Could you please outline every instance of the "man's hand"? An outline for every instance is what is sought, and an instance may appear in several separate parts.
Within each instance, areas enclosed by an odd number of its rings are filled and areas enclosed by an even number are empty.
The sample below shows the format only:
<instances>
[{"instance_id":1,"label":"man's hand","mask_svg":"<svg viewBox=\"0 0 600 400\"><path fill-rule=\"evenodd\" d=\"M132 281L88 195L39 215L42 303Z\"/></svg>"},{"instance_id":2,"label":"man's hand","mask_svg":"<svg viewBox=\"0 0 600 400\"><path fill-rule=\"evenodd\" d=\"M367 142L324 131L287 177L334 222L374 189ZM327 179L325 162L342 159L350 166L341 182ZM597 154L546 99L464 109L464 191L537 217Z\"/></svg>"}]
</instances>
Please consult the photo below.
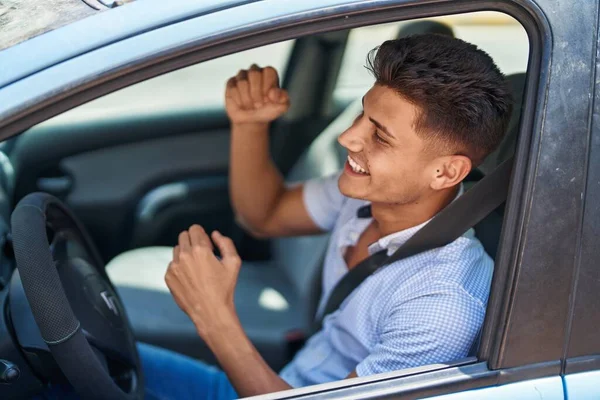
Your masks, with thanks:
<instances>
[{"instance_id":1,"label":"man's hand","mask_svg":"<svg viewBox=\"0 0 600 400\"><path fill-rule=\"evenodd\" d=\"M245 334L235 312L233 300L235 287L241 263L240 258L231 240L216 231L212 233L212 238L222 256L221 260L214 256L212 242L201 226L195 225L179 235L179 244L173 249L173 261L169 264L165 280L177 304L193 321L199 334L216 356L240 396L245 397L258 394L263 394L290 388L265 362Z\"/></svg>"},{"instance_id":2,"label":"man's hand","mask_svg":"<svg viewBox=\"0 0 600 400\"><path fill-rule=\"evenodd\" d=\"M225 93L227 114L232 124L266 124L276 119L288 110L290 105L288 93L279 87L279 78L276 70L271 67L261 68L254 64L247 70L242 70L234 77L228 80Z\"/></svg>"},{"instance_id":3,"label":"man's hand","mask_svg":"<svg viewBox=\"0 0 600 400\"><path fill-rule=\"evenodd\" d=\"M220 261L213 253L213 246L210 239L201 226L194 225L187 231L182 232L179 236L179 244L173 249L173 260L169 265L165 278L166 283L179 307L189 316L196 326L199 335L205 339L212 331L220 329L236 319L234 303L234 292L241 264L241 260L232 241L216 231L212 233L212 237L222 256Z\"/></svg>"},{"instance_id":4,"label":"man's hand","mask_svg":"<svg viewBox=\"0 0 600 400\"><path fill-rule=\"evenodd\" d=\"M176 302L195 324L198 332L215 355L239 395L245 397L290 389L290 385L278 376L263 359L246 335L235 312L233 301L234 291L241 263L240 258L231 240L216 232L212 232L212 237L222 256L221 260L214 256L212 242L201 226L195 224L187 231L182 232L179 237L179 245L174 248L173 260L168 267L165 280ZM356 377L355 372L348 377Z\"/></svg>"}]
</instances>

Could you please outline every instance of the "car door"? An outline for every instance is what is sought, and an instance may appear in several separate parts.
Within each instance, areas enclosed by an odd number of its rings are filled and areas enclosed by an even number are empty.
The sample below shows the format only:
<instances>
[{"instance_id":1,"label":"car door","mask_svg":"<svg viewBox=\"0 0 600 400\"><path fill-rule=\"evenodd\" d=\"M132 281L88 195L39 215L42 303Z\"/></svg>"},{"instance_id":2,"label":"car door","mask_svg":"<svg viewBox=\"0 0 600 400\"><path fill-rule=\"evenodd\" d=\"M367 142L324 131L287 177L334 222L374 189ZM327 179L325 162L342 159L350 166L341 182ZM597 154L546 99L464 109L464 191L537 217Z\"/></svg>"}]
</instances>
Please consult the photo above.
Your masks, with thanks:
<instances>
[{"instance_id":1,"label":"car door","mask_svg":"<svg viewBox=\"0 0 600 400\"><path fill-rule=\"evenodd\" d=\"M182 42L199 52L197 57L188 59L190 64L219 51L214 45L229 39L234 46L251 47L268 41L267 37L276 29L280 40L317 30L331 30L419 17L495 8L515 16L526 28L530 38L531 52L522 121L510 194L507 205L491 296L478 357L300 389L268 396L272 398L300 397L357 398L388 397L421 398L479 389L493 397L494 393L510 393L509 386L526 387L531 380L547 380L555 398L564 398L561 383L573 280L579 245L577 233L583 208L584 179L588 144L586 140L592 100L588 89L593 81L591 65L595 55L595 44L585 40L566 46L575 38L596 38L598 9L586 2L563 4L558 14L551 1L475 2L440 1L436 3L409 1L356 2L340 0L313 2L285 2L265 0L161 29L97 50L104 57L111 56L110 61L93 68L94 53L73 61L72 70L64 70L52 84L44 80L51 71L44 71L13 87L0 91L0 99L6 101L5 110L26 110L28 105L18 102L17 90L38 83L32 98L58 101L50 88L81 96L76 99L83 103L85 95L96 96L104 90L99 84L87 92L75 84L97 82L98 76L111 79L125 87L128 81L115 75L136 60L155 61L155 69L139 67L137 78L178 66ZM533 398L540 398L535 383L525 392ZM214 39L214 26L229 34ZM156 59L156 53L167 56L160 65ZM577 69L560 69L565 65L578 65ZM92 69L83 70L75 67L84 65ZM8 135L13 127L7 127L3 133ZM41 116L32 114L30 122Z\"/></svg>"}]
</instances>

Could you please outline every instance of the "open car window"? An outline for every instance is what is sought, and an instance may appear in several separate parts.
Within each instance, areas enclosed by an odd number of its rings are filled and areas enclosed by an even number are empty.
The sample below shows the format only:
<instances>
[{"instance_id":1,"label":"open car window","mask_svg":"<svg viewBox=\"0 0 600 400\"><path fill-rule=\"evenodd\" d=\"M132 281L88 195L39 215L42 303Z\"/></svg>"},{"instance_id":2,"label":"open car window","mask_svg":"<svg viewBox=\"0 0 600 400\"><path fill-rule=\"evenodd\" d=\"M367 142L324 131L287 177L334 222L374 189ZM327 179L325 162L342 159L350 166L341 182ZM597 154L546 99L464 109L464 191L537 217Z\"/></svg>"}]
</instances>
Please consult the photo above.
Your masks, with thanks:
<instances>
[{"instance_id":1,"label":"open car window","mask_svg":"<svg viewBox=\"0 0 600 400\"><path fill-rule=\"evenodd\" d=\"M294 41L292 40L264 46L257 48L239 52L168 73L123 89L87 103L57 117L50 121L59 123L63 119L81 120L97 118L107 118L122 116L146 115L173 111L216 110L224 108L225 101L224 94L225 81L236 74L240 69L249 67L249 60L263 66L270 65L277 69L282 77L285 72Z\"/></svg>"},{"instance_id":2,"label":"open car window","mask_svg":"<svg viewBox=\"0 0 600 400\"><path fill-rule=\"evenodd\" d=\"M501 71L506 75L526 72L529 46L527 34L521 24L513 18L505 14L494 12L475 12L465 14L428 18L423 20L441 22L452 29L456 37L476 45L488 53L494 60ZM415 22L415 20L361 27L351 30L334 93L334 98L337 103L344 104L363 95L373 83L373 78L369 71L364 67L366 54L384 41L396 38L404 28Z\"/></svg>"}]
</instances>

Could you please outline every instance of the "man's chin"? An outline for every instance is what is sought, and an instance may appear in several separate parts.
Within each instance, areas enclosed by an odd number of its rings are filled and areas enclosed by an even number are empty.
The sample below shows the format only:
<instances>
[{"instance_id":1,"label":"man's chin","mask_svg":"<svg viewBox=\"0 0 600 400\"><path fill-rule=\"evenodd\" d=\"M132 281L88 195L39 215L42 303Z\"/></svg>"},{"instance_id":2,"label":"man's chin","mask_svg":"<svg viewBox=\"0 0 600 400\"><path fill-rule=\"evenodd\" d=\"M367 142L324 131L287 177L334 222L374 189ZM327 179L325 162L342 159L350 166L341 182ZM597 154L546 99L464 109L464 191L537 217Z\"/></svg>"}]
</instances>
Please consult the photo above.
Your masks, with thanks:
<instances>
[{"instance_id":1,"label":"man's chin","mask_svg":"<svg viewBox=\"0 0 600 400\"><path fill-rule=\"evenodd\" d=\"M352 179L345 176L343 173L338 180L338 187L342 195L351 198L363 200L367 200L364 194L364 184L360 185L355 182L352 182Z\"/></svg>"}]
</instances>

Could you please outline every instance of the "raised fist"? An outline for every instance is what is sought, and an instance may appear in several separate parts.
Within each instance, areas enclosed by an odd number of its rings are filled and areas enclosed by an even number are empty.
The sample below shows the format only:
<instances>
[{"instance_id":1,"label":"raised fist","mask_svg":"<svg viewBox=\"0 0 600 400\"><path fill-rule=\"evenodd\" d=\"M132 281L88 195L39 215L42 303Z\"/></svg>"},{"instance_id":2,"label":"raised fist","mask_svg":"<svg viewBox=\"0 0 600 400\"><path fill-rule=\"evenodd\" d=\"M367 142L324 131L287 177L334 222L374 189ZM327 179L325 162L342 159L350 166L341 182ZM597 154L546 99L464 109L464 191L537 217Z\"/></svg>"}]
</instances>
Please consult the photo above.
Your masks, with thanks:
<instances>
[{"instance_id":1,"label":"raised fist","mask_svg":"<svg viewBox=\"0 0 600 400\"><path fill-rule=\"evenodd\" d=\"M234 77L228 80L226 87L226 112L232 124L255 123L268 123L276 119L288 110L290 105L288 93L279 87L279 78L276 70L272 67L261 68L254 64L247 70L242 70Z\"/></svg>"}]
</instances>

